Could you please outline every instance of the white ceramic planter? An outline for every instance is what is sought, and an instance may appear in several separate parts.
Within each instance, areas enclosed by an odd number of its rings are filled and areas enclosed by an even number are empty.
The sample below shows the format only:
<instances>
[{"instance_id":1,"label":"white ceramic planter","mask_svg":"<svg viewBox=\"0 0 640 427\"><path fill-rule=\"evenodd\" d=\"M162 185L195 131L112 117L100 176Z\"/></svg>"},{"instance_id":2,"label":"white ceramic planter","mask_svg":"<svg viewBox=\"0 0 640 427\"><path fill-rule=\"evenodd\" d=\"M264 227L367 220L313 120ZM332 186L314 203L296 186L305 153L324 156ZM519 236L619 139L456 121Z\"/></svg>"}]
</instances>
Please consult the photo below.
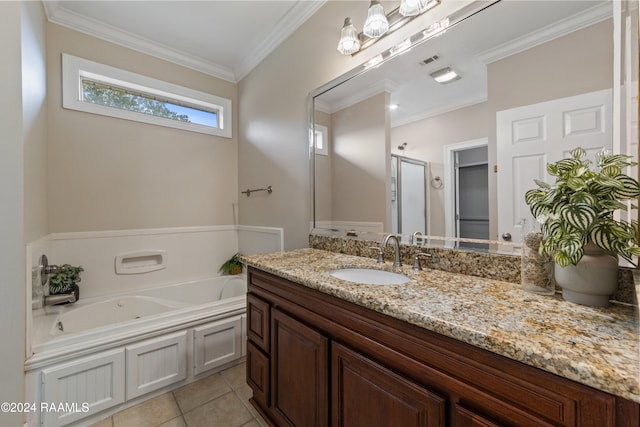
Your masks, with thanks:
<instances>
[{"instance_id":1,"label":"white ceramic planter","mask_svg":"<svg viewBox=\"0 0 640 427\"><path fill-rule=\"evenodd\" d=\"M596 246L590 243L585 246L585 254L576 266L561 267L555 264L555 276L556 284L562 288L563 299L576 303L589 306L600 307L608 306L610 297L615 293L618 287L618 259L606 253Z\"/></svg>"}]
</instances>

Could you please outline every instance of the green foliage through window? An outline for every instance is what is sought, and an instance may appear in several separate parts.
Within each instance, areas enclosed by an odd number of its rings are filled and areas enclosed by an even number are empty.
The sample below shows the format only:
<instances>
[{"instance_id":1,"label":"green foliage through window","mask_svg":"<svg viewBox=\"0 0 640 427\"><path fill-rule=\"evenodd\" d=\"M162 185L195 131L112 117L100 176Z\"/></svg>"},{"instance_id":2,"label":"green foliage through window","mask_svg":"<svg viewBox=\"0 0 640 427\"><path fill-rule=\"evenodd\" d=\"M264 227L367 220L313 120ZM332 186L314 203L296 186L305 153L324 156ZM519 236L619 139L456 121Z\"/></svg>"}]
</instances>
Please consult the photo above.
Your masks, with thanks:
<instances>
[{"instance_id":1,"label":"green foliage through window","mask_svg":"<svg viewBox=\"0 0 640 427\"><path fill-rule=\"evenodd\" d=\"M142 93L138 93L125 89L103 84L92 80L82 79L83 98L83 102L87 102L120 109L137 112L178 121L189 123L194 123L218 128L218 113L192 107L161 99L154 96Z\"/></svg>"}]
</instances>

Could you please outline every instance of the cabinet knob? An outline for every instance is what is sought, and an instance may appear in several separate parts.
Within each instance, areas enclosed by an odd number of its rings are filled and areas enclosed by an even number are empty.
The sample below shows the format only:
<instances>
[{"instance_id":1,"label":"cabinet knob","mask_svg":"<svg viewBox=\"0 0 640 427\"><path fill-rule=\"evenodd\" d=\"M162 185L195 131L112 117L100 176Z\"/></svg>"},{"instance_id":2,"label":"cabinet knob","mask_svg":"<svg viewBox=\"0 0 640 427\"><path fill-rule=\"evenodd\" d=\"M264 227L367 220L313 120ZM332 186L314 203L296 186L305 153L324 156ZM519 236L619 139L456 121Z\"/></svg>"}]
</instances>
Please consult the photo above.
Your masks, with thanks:
<instances>
[{"instance_id":1,"label":"cabinet knob","mask_svg":"<svg viewBox=\"0 0 640 427\"><path fill-rule=\"evenodd\" d=\"M510 233L506 232L502 234L502 236L503 240L507 241L511 241L512 236L511 235Z\"/></svg>"}]
</instances>

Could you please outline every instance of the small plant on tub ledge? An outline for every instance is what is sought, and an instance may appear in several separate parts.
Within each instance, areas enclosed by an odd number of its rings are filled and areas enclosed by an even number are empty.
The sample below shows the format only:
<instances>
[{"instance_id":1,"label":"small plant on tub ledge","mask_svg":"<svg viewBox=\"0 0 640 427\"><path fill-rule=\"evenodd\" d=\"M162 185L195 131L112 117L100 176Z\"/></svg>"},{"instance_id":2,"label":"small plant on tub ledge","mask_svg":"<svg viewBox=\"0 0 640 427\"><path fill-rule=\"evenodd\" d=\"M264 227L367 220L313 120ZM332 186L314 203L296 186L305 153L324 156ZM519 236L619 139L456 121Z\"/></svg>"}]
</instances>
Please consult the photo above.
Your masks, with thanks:
<instances>
[{"instance_id":1,"label":"small plant on tub ledge","mask_svg":"<svg viewBox=\"0 0 640 427\"><path fill-rule=\"evenodd\" d=\"M81 280L80 273L84 271L83 267L79 266L72 266L68 264L63 264L56 272L52 274L48 281L49 285L49 291L51 295L71 293L75 294L75 301L79 300L80 292L78 284ZM67 302L63 302L62 304L67 304Z\"/></svg>"},{"instance_id":2,"label":"small plant on tub ledge","mask_svg":"<svg viewBox=\"0 0 640 427\"><path fill-rule=\"evenodd\" d=\"M632 200L640 196L640 185L637 180L622 173L623 168L636 165L627 155L611 155L604 151L596 154L597 170L591 169L592 162L586 159L586 151L579 147L571 151L571 157L547 165L547 172L556 178L553 184L535 180L538 188L530 190L525 194L525 200L535 219L541 224L542 240L539 250L541 254L548 254L555 262L555 281L563 290L563 299L581 304L595 306L606 306L610 297L617 289L618 255L634 264L633 258L640 255L638 244L638 221L619 220L613 216L616 211L629 211L623 201Z\"/></svg>"},{"instance_id":3,"label":"small plant on tub ledge","mask_svg":"<svg viewBox=\"0 0 640 427\"><path fill-rule=\"evenodd\" d=\"M223 263L218 271L223 273L223 275L237 275L242 273L243 269L243 265L240 260L241 255L240 253L236 253L228 260Z\"/></svg>"}]
</instances>

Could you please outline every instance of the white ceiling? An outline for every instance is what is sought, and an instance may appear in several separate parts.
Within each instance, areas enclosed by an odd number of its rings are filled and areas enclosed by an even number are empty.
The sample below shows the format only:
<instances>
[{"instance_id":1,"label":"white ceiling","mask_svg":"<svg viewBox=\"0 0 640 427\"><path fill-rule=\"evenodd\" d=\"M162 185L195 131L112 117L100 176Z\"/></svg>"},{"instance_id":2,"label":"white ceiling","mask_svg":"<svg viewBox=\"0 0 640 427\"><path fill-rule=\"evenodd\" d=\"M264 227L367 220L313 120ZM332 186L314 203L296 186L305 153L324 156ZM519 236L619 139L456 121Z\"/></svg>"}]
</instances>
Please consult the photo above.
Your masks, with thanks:
<instances>
[{"instance_id":1,"label":"white ceiling","mask_svg":"<svg viewBox=\"0 0 640 427\"><path fill-rule=\"evenodd\" d=\"M391 112L391 126L397 126L487 100L487 64L572 32L611 17L612 7L608 0L567 0L563 1L521 0L503 0L441 34L377 68L371 70L317 97L319 110L333 112L354 104L384 90L391 92L391 103L399 104L399 108ZM429 73L446 66L452 66L463 78L444 85L437 83L429 77ZM437 54L440 59L428 65L422 65L421 61Z\"/></svg>"},{"instance_id":2,"label":"white ceiling","mask_svg":"<svg viewBox=\"0 0 640 427\"><path fill-rule=\"evenodd\" d=\"M52 22L233 82L239 81L322 6L326 0L109 0L43 0L47 17ZM319 100L330 110L336 110L361 100L384 89L392 93L391 101L401 106L391 114L393 125L403 124L417 119L486 100L486 64L501 57L549 40L600 20L611 11L610 0L584 0L544 1L504 0L478 15L380 68L372 70L352 81L323 95ZM428 78L428 73L446 65L452 65L464 77L454 83L441 86ZM419 65L420 61L436 53L441 59L427 66ZM399 2L386 2L387 11Z\"/></svg>"},{"instance_id":3,"label":"white ceiling","mask_svg":"<svg viewBox=\"0 0 640 427\"><path fill-rule=\"evenodd\" d=\"M197 1L184 0L172 1L96 1L92 0L72 1L43 0L49 21L146 53L183 65L232 82L238 82L274 49L321 7L326 0L239 0L227 1L219 0Z\"/></svg>"}]
</instances>

